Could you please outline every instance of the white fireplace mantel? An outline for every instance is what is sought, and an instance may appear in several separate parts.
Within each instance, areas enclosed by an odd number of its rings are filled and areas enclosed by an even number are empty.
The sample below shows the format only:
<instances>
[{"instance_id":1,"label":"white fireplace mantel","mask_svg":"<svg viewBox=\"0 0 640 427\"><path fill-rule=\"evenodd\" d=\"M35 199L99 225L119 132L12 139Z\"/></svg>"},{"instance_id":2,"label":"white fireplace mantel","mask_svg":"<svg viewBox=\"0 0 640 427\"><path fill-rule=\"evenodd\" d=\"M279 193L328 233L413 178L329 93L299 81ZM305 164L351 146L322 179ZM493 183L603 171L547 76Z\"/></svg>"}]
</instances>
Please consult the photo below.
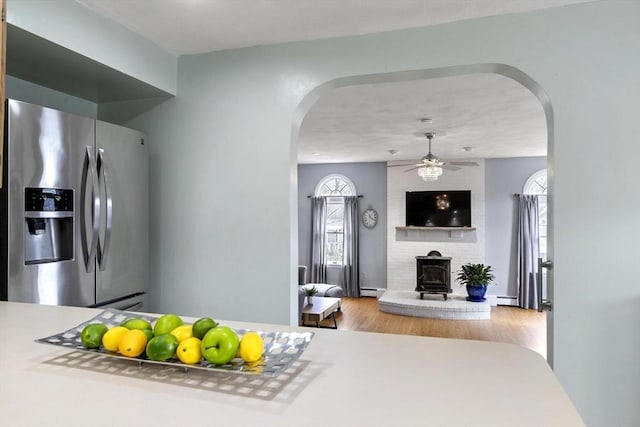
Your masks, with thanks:
<instances>
[{"instance_id":1,"label":"white fireplace mantel","mask_svg":"<svg viewBox=\"0 0 640 427\"><path fill-rule=\"evenodd\" d=\"M474 227L432 227L410 226L396 226L396 231L404 233L408 237L416 238L416 239L423 235L423 233L448 233L450 238L457 239L461 239L465 233L470 232L475 232L476 228Z\"/></svg>"}]
</instances>

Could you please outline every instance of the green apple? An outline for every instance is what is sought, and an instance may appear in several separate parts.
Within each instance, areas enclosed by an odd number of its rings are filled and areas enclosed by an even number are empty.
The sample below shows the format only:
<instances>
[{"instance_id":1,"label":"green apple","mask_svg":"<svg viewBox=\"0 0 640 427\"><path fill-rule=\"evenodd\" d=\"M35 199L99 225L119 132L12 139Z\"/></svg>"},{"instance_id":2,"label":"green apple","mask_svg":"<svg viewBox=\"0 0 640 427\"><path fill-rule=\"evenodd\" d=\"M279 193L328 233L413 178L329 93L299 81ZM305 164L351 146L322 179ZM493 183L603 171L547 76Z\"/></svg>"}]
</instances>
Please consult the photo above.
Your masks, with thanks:
<instances>
[{"instance_id":1,"label":"green apple","mask_svg":"<svg viewBox=\"0 0 640 427\"><path fill-rule=\"evenodd\" d=\"M213 364L223 365L232 360L237 354L239 343L239 339L237 333L231 328L224 326L219 326L209 330L202 339L201 346L202 354L207 361Z\"/></svg>"},{"instance_id":2,"label":"green apple","mask_svg":"<svg viewBox=\"0 0 640 427\"><path fill-rule=\"evenodd\" d=\"M154 325L153 330L154 336L157 336L169 333L174 329L178 327L183 325L183 320L178 316L174 314L166 314L157 319Z\"/></svg>"}]
</instances>

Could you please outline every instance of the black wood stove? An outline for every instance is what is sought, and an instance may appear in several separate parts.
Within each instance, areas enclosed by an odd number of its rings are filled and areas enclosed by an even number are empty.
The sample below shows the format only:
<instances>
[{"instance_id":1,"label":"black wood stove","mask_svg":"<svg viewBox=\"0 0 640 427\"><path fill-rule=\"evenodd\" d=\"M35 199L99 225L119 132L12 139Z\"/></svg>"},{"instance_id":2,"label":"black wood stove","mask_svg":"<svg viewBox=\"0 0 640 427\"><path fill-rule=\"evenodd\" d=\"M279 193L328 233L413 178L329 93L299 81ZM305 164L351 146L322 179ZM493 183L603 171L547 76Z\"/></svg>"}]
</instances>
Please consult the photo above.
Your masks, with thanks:
<instances>
[{"instance_id":1,"label":"black wood stove","mask_svg":"<svg viewBox=\"0 0 640 427\"><path fill-rule=\"evenodd\" d=\"M415 291L420 293L420 300L425 293L438 294L442 294L444 299L447 300L447 295L452 292L451 285L451 257L442 257L438 251L432 251L426 256L416 256L417 266L417 278Z\"/></svg>"}]
</instances>

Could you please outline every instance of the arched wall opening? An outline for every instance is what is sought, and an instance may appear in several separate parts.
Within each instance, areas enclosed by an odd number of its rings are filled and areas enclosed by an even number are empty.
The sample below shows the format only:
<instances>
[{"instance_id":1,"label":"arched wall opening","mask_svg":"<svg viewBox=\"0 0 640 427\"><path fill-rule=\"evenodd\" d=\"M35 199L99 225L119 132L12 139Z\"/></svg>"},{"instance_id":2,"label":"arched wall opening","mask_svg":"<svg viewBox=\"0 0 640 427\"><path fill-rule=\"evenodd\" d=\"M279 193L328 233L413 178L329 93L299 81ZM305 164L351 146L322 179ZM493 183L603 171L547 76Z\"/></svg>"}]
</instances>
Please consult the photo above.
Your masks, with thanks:
<instances>
[{"instance_id":1,"label":"arched wall opening","mask_svg":"<svg viewBox=\"0 0 640 427\"><path fill-rule=\"evenodd\" d=\"M549 259L553 258L553 145L554 141L553 128L553 110L550 99L544 90L538 83L525 73L514 67L503 64L480 64L460 65L422 70L416 70L343 77L332 80L317 87L306 95L295 111L293 119L291 135L291 186L290 190L291 226L291 271L292 283L297 283L298 221L297 163L296 159L299 136L302 122L317 100L334 89L351 86L401 82L478 74L485 74L492 73L507 77L519 83L530 91L539 101L543 109L546 122L547 134L547 164L549 187L548 209L549 213L548 235ZM547 315L547 360L553 367L553 317L551 311ZM297 305L297 287L292 285L292 296L291 300L292 314L292 323L297 323L298 310ZM547 292L549 300L553 300L553 271L548 273Z\"/></svg>"}]
</instances>

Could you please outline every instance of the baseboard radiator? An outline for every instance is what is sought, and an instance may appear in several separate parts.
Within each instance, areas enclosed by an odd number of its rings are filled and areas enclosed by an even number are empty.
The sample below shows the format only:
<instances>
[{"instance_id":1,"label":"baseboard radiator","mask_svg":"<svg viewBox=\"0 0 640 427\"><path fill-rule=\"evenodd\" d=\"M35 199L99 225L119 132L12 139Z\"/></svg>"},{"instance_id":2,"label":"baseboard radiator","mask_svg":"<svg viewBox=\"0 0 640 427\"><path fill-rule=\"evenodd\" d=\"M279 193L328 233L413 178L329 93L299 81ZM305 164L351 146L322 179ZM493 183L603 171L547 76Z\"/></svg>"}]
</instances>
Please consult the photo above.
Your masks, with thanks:
<instances>
[{"instance_id":1,"label":"baseboard radiator","mask_svg":"<svg viewBox=\"0 0 640 427\"><path fill-rule=\"evenodd\" d=\"M363 287L361 288L360 289L360 296L363 297L372 297L376 298L383 294L386 289L369 287Z\"/></svg>"},{"instance_id":2,"label":"baseboard radiator","mask_svg":"<svg viewBox=\"0 0 640 427\"><path fill-rule=\"evenodd\" d=\"M513 296L497 296L497 305L500 306L518 306L517 299L517 297Z\"/></svg>"}]
</instances>

